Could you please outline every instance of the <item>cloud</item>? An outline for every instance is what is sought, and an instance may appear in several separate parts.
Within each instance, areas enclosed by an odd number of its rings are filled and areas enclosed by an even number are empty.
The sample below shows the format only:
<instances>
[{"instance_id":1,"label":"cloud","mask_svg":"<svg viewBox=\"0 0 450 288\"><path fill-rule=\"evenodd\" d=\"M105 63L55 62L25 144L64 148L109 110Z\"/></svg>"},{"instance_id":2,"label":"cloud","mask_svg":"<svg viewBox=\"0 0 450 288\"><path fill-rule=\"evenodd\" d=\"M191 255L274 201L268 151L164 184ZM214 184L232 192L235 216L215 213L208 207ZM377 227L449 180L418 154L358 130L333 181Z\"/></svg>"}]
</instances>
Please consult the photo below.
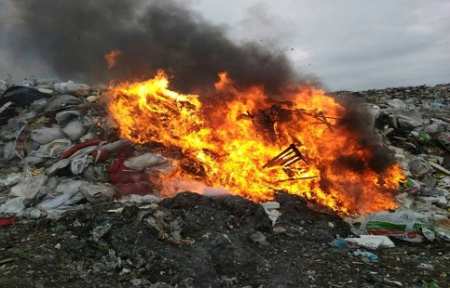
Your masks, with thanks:
<instances>
[{"instance_id":1,"label":"cloud","mask_svg":"<svg viewBox=\"0 0 450 288\"><path fill-rule=\"evenodd\" d=\"M364 89L390 86L432 84L446 82L450 82L450 29L450 2L445 0L436 0L424 1L410 0L392 1L388 0L372 1L349 0L345 1L324 0L320 1L294 0L276 1L246 1L241 5L236 1L229 1L221 7L212 1L198 0L195 5L208 16L214 14L212 20L221 23L227 23L229 27L236 27L230 35L237 38L253 36L259 39L276 39L276 45L286 50L289 57L298 68L312 72L319 76L329 89ZM241 12L236 15L234 6L242 6Z\"/></svg>"}]
</instances>

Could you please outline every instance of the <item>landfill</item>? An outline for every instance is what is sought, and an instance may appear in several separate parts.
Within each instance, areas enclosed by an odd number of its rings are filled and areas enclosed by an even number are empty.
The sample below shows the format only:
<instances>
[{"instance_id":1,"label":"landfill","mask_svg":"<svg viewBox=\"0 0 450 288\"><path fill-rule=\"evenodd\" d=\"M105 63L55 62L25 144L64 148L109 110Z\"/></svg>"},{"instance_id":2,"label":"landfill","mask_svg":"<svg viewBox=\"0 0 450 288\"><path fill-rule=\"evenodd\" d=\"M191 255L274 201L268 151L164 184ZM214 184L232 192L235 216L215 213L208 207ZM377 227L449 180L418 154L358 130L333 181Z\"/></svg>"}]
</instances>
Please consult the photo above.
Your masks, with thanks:
<instances>
[{"instance_id":1,"label":"landfill","mask_svg":"<svg viewBox=\"0 0 450 288\"><path fill-rule=\"evenodd\" d=\"M407 175L407 179L403 186L401 193L397 195L398 208L394 211L385 211L364 216L359 219L347 219L353 226L353 232L360 234L370 234L391 236L410 242L432 241L438 238L448 242L448 232L446 224L449 218L450 204L450 169L450 141L449 85L437 85L433 87L421 86L415 87L393 88L360 92L337 92L336 96L350 94L356 97L365 99L371 112L372 122L386 146L395 153L395 157Z\"/></svg>"},{"instance_id":2,"label":"landfill","mask_svg":"<svg viewBox=\"0 0 450 288\"><path fill-rule=\"evenodd\" d=\"M231 195L200 195L188 192L169 197L160 194L158 183L149 181L154 174L171 169L172 161L158 152L119 138L116 125L107 115L103 94L106 88L71 81L39 80L34 79L18 83L0 81L0 239L6 248L0 248L0 270L8 278L0 277L0 287L78 287L92 283L99 287L298 287L299 283L311 287L443 287L450 282L450 219L450 84L444 85L393 88L355 92L343 91L333 93L337 99L349 95L362 100L370 112L371 126L396 158L407 177L396 197L398 205L396 209L343 218L322 211L299 197L279 193L272 202L256 203ZM356 269L362 276L343 273L338 277L319 275L323 268L335 271ZM43 255L61 258L57 274L50 271L54 268ZM33 268L28 272L33 281L18 276L27 263L32 263ZM298 275L297 270L305 270L306 277ZM303 263L293 268L289 263Z\"/></svg>"}]
</instances>

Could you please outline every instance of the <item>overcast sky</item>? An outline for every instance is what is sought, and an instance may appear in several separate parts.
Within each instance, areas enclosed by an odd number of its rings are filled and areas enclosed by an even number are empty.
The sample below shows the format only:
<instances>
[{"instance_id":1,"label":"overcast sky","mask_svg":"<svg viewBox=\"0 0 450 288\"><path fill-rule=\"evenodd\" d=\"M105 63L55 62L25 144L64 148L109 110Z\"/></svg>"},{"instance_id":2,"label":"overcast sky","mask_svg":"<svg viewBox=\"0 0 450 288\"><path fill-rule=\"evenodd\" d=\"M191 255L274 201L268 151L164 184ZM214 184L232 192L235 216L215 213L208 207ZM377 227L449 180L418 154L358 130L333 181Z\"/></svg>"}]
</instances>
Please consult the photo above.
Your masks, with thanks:
<instances>
[{"instance_id":1,"label":"overcast sky","mask_svg":"<svg viewBox=\"0 0 450 288\"><path fill-rule=\"evenodd\" d=\"M227 0L190 0L193 8L209 20L225 27L229 36L239 41L255 40L286 52L296 68L304 72L312 73L318 76L328 89L333 90L347 89L352 90L397 86L446 83L450 82L450 0L382 0L372 1L350 0L341 1L331 0ZM11 35L0 35L0 78L9 73L22 78L27 74L36 74L35 67L41 67L37 58L28 67L14 67L14 59L10 59L5 51L6 41L12 41ZM6 25L15 19L8 19L7 7L0 1L0 25Z\"/></svg>"}]
</instances>

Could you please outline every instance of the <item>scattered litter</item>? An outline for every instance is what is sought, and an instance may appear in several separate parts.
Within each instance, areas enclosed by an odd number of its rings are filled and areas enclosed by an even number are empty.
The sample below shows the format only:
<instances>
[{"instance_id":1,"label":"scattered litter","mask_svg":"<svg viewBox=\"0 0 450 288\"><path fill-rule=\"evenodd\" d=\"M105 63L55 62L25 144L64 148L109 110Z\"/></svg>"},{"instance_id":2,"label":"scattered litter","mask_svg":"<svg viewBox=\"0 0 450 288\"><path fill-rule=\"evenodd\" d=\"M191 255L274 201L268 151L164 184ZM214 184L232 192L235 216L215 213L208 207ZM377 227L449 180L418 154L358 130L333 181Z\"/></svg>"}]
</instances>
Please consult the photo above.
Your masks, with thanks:
<instances>
[{"instance_id":1,"label":"scattered litter","mask_svg":"<svg viewBox=\"0 0 450 288\"><path fill-rule=\"evenodd\" d=\"M422 242L424 239L423 231L428 232L432 230L427 217L419 213L409 210L400 210L392 213L386 212L382 212L370 214L357 220L352 219L349 221L352 226L352 230L355 234L360 235L370 234L373 235L382 235L391 237L410 242Z\"/></svg>"},{"instance_id":2,"label":"scattered litter","mask_svg":"<svg viewBox=\"0 0 450 288\"><path fill-rule=\"evenodd\" d=\"M359 238L346 238L345 241L352 244L369 249L375 250L379 248L391 248L395 247L395 245L389 238L389 237L378 235L360 235Z\"/></svg>"},{"instance_id":3,"label":"scattered litter","mask_svg":"<svg viewBox=\"0 0 450 288\"><path fill-rule=\"evenodd\" d=\"M94 241L98 242L101 238L102 238L109 232L112 227L112 224L110 223L106 223L102 225L100 225L98 226L93 229L92 234Z\"/></svg>"},{"instance_id":4,"label":"scattered litter","mask_svg":"<svg viewBox=\"0 0 450 288\"><path fill-rule=\"evenodd\" d=\"M253 233L250 235L251 242L252 240L253 242L263 246L267 246L270 245L266 237L262 232L258 231Z\"/></svg>"},{"instance_id":5,"label":"scattered litter","mask_svg":"<svg viewBox=\"0 0 450 288\"><path fill-rule=\"evenodd\" d=\"M421 263L416 267L419 269L423 270L432 271L434 270L434 266L430 264L425 263Z\"/></svg>"},{"instance_id":6,"label":"scattered litter","mask_svg":"<svg viewBox=\"0 0 450 288\"><path fill-rule=\"evenodd\" d=\"M379 259L377 255L371 252L358 249L353 252L354 257L355 256L360 256L363 260L364 261L370 263L378 262Z\"/></svg>"},{"instance_id":7,"label":"scattered litter","mask_svg":"<svg viewBox=\"0 0 450 288\"><path fill-rule=\"evenodd\" d=\"M277 220L281 215L281 213L278 209L280 208L280 204L277 202L271 201L273 202L265 202L261 204L263 207L269 218L272 222L272 225L275 225Z\"/></svg>"},{"instance_id":8,"label":"scattered litter","mask_svg":"<svg viewBox=\"0 0 450 288\"><path fill-rule=\"evenodd\" d=\"M13 259L15 258L7 258L3 259L0 259L0 265L6 264L12 262L16 261Z\"/></svg>"}]
</instances>

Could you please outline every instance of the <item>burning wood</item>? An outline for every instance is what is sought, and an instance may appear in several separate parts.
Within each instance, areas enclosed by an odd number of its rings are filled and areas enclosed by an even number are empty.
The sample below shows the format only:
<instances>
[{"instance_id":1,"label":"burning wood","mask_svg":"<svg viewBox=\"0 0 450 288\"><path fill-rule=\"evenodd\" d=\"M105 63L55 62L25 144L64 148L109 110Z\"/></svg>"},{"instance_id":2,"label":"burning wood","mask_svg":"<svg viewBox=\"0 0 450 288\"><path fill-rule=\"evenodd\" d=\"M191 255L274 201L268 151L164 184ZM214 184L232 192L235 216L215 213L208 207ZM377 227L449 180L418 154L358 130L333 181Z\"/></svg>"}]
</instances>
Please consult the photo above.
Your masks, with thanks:
<instances>
[{"instance_id":1,"label":"burning wood","mask_svg":"<svg viewBox=\"0 0 450 288\"><path fill-rule=\"evenodd\" d=\"M306 159L303 155L298 149L295 144L291 144L291 145L279 154L273 158L262 167L264 168L268 168L276 166L281 166L285 167L290 166L299 161L302 160L307 163Z\"/></svg>"}]
</instances>

